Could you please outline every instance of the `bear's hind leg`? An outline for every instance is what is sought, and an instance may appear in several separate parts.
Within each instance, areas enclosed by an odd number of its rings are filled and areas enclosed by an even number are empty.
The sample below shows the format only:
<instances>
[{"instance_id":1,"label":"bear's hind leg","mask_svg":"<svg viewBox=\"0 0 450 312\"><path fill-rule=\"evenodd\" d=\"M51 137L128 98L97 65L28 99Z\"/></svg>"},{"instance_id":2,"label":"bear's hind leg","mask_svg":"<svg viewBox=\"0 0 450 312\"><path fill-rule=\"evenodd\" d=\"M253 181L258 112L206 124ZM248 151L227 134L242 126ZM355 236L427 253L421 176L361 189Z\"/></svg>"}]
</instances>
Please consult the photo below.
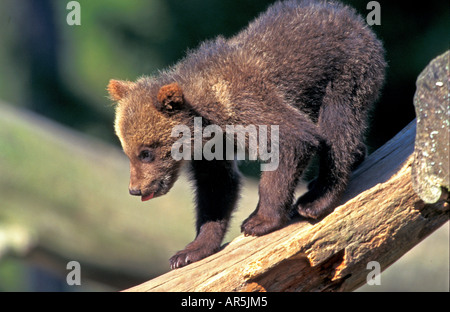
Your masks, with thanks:
<instances>
[{"instance_id":1,"label":"bear's hind leg","mask_svg":"<svg viewBox=\"0 0 450 312\"><path fill-rule=\"evenodd\" d=\"M342 195L347 186L351 171L357 167L364 159L365 155L365 146L362 141L363 133L365 128L368 103L362 99L352 98L349 94L353 93L334 92L330 85L327 90L319 116L318 124L322 138L319 150L319 176L308 186L309 191L298 199L295 207L300 215L309 218L318 219L328 214L338 205Z\"/></svg>"},{"instance_id":2,"label":"bear's hind leg","mask_svg":"<svg viewBox=\"0 0 450 312\"><path fill-rule=\"evenodd\" d=\"M361 142L357 150L353 153L353 157L354 161L351 167L351 171L353 171L357 169L362 163L365 159L367 154L367 148L365 144ZM308 183L307 188L308 190L312 190L317 182L319 182L317 178ZM326 158L326 154L321 157ZM318 154L320 155L320 151Z\"/></svg>"}]
</instances>

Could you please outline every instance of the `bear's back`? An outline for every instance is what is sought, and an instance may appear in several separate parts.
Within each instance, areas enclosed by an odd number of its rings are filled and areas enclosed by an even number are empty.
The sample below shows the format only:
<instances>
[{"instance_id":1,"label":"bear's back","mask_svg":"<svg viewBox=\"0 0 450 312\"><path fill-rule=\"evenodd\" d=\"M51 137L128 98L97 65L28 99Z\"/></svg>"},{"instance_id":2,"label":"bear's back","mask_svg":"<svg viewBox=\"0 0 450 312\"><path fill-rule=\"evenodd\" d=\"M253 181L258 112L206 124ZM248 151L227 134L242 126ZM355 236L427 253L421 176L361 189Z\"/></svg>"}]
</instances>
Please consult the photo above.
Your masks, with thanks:
<instances>
[{"instance_id":1,"label":"bear's back","mask_svg":"<svg viewBox=\"0 0 450 312\"><path fill-rule=\"evenodd\" d=\"M202 111L203 106L213 98L218 101L214 108L222 115L234 116L236 110L244 109L242 99L263 105L263 100L275 92L283 98L285 103L302 111L315 118L327 86L333 80L347 76L351 80L365 75L371 67L380 69L384 68L384 59L382 45L362 19L353 9L334 2L288 0L275 3L240 32L229 40L221 37L203 43L197 50L191 51L175 70L183 84L187 86L186 93L192 100L194 106L199 105ZM377 71L373 76L382 76Z\"/></svg>"}]
</instances>

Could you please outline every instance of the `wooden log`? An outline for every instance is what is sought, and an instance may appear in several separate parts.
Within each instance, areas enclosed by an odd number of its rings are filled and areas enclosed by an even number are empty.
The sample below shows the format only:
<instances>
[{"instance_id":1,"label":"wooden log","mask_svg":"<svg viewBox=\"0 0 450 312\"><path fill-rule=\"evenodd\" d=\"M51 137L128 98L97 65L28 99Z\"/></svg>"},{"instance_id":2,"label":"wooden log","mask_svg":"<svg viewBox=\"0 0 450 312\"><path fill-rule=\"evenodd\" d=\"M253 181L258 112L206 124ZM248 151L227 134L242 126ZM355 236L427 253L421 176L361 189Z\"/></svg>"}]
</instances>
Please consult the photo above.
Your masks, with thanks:
<instances>
[{"instance_id":1,"label":"wooden log","mask_svg":"<svg viewBox=\"0 0 450 312\"><path fill-rule=\"evenodd\" d=\"M332 213L319 222L314 222L298 219L279 231L260 237L246 237L241 235L227 245L219 252L203 260L170 272L137 286L131 288L126 291L351 291L364 284L371 270L368 264L376 260L382 271L447 221L449 217L448 191L443 188L440 197L432 204L426 203L417 195L413 188L411 170L414 160L414 144L416 133L416 121L414 120L391 140L369 157L354 173L347 192L343 199L343 204Z\"/></svg>"}]
</instances>

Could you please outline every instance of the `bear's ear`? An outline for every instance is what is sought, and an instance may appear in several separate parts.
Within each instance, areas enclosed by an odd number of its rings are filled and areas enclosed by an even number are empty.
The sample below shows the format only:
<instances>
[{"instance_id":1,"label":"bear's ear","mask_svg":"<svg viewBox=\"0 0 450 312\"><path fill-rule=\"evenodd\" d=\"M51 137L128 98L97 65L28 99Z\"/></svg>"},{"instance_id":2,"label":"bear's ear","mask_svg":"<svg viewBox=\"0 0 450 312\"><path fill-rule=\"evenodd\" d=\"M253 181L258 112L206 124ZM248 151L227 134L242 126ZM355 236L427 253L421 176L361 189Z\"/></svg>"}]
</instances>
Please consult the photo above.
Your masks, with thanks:
<instances>
[{"instance_id":1,"label":"bear's ear","mask_svg":"<svg viewBox=\"0 0 450 312\"><path fill-rule=\"evenodd\" d=\"M158 109L162 110L173 111L182 107L184 103L183 93L181 87L176 83L172 83L167 85L162 86L159 91L157 97L157 101Z\"/></svg>"},{"instance_id":2,"label":"bear's ear","mask_svg":"<svg viewBox=\"0 0 450 312\"><path fill-rule=\"evenodd\" d=\"M107 89L109 93L112 100L118 101L127 95L135 83L127 81L113 80L112 78L109 83Z\"/></svg>"}]
</instances>

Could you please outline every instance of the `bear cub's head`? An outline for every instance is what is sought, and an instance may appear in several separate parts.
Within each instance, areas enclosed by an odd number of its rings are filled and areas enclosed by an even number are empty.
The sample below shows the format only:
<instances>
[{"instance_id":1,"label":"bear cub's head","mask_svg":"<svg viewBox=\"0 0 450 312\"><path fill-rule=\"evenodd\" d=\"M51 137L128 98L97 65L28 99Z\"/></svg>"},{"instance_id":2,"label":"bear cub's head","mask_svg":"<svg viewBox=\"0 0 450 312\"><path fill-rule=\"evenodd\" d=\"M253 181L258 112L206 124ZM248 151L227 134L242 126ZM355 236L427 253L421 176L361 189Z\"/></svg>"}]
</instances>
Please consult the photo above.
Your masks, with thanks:
<instances>
[{"instance_id":1,"label":"bear cub's head","mask_svg":"<svg viewBox=\"0 0 450 312\"><path fill-rule=\"evenodd\" d=\"M116 106L115 131L121 143L123 149L130 161L130 176L129 191L131 195L141 196L142 201L166 194L171 188L179 175L180 163L171 157L171 148L177 138L171 136L173 126L187 123L188 114L184 108L185 103L181 87L175 83L166 84L161 86L150 78L146 77L134 82L111 80L108 86L108 91L112 100L117 102Z\"/></svg>"}]
</instances>

